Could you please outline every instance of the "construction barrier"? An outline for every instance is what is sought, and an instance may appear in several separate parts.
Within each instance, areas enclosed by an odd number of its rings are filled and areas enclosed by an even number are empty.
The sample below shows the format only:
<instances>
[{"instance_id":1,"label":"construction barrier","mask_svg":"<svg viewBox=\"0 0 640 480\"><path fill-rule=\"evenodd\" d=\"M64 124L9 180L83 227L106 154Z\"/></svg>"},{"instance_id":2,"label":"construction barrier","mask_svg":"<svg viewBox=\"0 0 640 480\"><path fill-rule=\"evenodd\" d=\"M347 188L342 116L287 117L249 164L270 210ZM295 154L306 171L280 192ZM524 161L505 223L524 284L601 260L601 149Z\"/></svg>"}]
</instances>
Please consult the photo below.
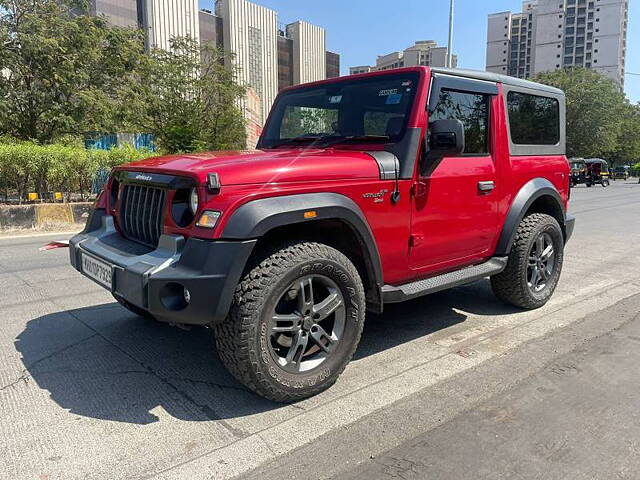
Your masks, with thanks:
<instances>
[{"instance_id":1,"label":"construction barrier","mask_svg":"<svg viewBox=\"0 0 640 480\"><path fill-rule=\"evenodd\" d=\"M58 227L63 228L85 223L89 215L93 204L88 203L23 205L7 206L0 206L0 230L17 229L50 228L54 228Z\"/></svg>"}]
</instances>

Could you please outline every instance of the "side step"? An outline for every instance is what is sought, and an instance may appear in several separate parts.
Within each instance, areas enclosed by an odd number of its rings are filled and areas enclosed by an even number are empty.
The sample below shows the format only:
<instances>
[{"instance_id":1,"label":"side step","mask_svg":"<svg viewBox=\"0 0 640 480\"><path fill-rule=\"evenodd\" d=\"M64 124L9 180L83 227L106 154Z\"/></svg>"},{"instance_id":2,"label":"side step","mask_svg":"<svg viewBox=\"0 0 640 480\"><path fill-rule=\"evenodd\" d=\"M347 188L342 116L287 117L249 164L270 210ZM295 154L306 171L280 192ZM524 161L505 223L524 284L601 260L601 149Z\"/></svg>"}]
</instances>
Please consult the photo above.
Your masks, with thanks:
<instances>
[{"instance_id":1,"label":"side step","mask_svg":"<svg viewBox=\"0 0 640 480\"><path fill-rule=\"evenodd\" d=\"M486 277L500 273L506 268L508 257L494 257L487 262L462 269L398 286L385 285L382 289L383 299L383 303L397 303L476 281Z\"/></svg>"}]
</instances>

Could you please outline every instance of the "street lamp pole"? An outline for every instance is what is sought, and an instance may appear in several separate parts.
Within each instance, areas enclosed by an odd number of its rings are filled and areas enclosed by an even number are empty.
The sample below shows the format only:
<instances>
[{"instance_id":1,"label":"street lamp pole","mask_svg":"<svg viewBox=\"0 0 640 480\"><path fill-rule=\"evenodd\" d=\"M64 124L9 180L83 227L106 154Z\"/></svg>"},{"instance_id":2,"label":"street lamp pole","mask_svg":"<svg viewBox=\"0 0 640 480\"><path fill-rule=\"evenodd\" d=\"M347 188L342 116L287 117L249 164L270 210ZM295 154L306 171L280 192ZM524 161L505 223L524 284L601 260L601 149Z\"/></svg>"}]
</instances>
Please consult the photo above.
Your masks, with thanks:
<instances>
[{"instance_id":1,"label":"street lamp pole","mask_svg":"<svg viewBox=\"0 0 640 480\"><path fill-rule=\"evenodd\" d=\"M452 52L453 40L454 14L454 0L450 0L449 26L448 46L447 57L447 67L451 68L453 62L452 60L453 56Z\"/></svg>"}]
</instances>

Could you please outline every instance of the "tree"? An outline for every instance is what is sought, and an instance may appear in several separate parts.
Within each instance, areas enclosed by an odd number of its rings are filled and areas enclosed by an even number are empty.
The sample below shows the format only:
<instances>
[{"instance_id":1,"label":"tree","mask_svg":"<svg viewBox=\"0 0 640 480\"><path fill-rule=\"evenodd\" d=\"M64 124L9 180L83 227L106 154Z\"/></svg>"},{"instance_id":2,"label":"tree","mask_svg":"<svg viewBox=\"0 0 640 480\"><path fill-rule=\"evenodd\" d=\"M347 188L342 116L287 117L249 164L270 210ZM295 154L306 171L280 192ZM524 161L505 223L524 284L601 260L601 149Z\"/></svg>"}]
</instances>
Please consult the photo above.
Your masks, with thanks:
<instances>
[{"instance_id":1,"label":"tree","mask_svg":"<svg viewBox=\"0 0 640 480\"><path fill-rule=\"evenodd\" d=\"M134 107L131 123L138 125L140 130L153 134L160 149L169 153L245 148L246 134L244 119L239 104L246 90L235 82L233 70L224 65L222 52L208 45L200 46L195 40L188 38L174 38L169 50L156 49L151 52L141 74L144 81L131 85L128 100Z\"/></svg>"},{"instance_id":2,"label":"tree","mask_svg":"<svg viewBox=\"0 0 640 480\"><path fill-rule=\"evenodd\" d=\"M562 89L566 93L567 109L567 155L574 157L606 157L619 148L619 140L623 132L623 118L629 104L619 87L614 81L592 70L581 68L571 68L538 74L533 80Z\"/></svg>"},{"instance_id":3,"label":"tree","mask_svg":"<svg viewBox=\"0 0 640 480\"><path fill-rule=\"evenodd\" d=\"M123 99L124 86L139 80L138 71L144 60L144 37L140 30L110 27L105 19L81 14L88 7L84 0L0 0L0 135L9 135L19 139L50 143L65 135L80 135L90 132L116 131L123 126L129 106Z\"/></svg>"},{"instance_id":4,"label":"tree","mask_svg":"<svg viewBox=\"0 0 640 480\"><path fill-rule=\"evenodd\" d=\"M612 165L632 165L640 160L640 105L633 105L629 104L625 106L621 119L621 131L617 141L617 145L614 151L609 155Z\"/></svg>"}]
</instances>

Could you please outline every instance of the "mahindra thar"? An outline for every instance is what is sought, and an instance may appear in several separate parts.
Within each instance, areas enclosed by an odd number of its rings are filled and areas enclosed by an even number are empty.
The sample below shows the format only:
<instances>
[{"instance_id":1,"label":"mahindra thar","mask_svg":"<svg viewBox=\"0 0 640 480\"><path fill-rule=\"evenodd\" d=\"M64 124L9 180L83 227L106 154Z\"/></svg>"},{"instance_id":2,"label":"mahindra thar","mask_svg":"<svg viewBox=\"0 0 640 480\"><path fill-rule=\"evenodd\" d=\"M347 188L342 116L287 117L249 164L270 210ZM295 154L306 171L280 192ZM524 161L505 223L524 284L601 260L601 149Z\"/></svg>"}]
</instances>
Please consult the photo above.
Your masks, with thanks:
<instances>
[{"instance_id":1,"label":"mahindra thar","mask_svg":"<svg viewBox=\"0 0 640 480\"><path fill-rule=\"evenodd\" d=\"M350 360L360 340L366 311L382 313L384 306L489 277L494 293L504 302L529 310L544 305L554 292L562 270L564 246L574 230L574 218L567 214L570 172L565 152L565 98L561 90L511 77L472 71L414 67L338 78L289 88L279 93L255 150L173 155L115 167L83 231L70 241L71 264L79 271L111 292L118 302L137 314L175 325L198 325L213 328L219 356L228 370L246 387L271 400L291 402L319 393L332 385Z\"/></svg>"}]
</instances>

